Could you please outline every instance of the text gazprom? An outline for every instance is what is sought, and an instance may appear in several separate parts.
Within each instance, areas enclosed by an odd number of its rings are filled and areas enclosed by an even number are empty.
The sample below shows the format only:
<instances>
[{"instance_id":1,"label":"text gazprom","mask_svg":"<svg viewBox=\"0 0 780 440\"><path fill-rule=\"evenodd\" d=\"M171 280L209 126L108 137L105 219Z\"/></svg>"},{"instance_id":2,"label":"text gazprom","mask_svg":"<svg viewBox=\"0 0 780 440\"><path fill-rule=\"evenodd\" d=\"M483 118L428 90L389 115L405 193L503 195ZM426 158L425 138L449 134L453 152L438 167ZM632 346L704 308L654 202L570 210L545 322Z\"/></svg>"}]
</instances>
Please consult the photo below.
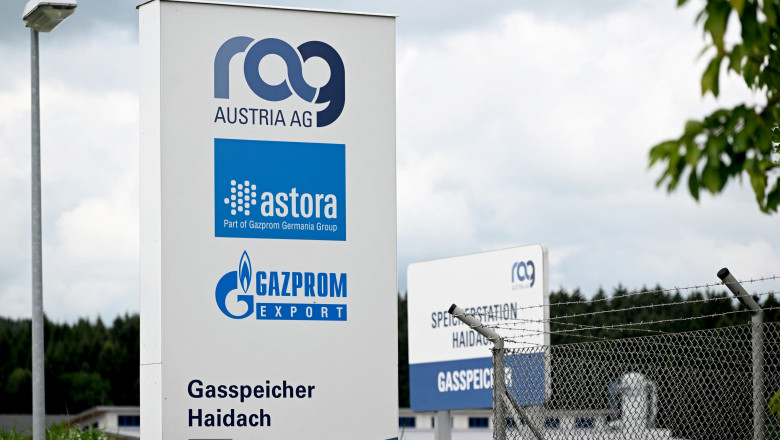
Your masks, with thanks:
<instances>
[{"instance_id":1,"label":"text gazprom","mask_svg":"<svg viewBox=\"0 0 780 440\"><path fill-rule=\"evenodd\" d=\"M300 290L303 297L347 297L347 273L328 273L298 272L257 271L256 276L256 295L261 296L268 296L297 297Z\"/></svg>"}]
</instances>

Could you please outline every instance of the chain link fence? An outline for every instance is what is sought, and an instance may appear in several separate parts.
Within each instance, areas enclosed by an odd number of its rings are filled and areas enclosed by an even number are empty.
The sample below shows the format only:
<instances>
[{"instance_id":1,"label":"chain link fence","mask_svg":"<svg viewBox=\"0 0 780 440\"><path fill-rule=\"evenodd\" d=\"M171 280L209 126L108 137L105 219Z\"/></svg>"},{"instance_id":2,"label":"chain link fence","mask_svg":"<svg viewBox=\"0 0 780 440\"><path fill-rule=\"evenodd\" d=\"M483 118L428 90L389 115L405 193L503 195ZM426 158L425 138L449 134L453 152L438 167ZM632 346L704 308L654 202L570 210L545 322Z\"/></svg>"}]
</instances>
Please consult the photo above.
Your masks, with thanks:
<instances>
[{"instance_id":1,"label":"chain link fence","mask_svg":"<svg viewBox=\"0 0 780 440\"><path fill-rule=\"evenodd\" d=\"M766 323L760 326L746 325L681 333L519 349L494 350L495 370L504 372L506 390L495 389L494 397L494 436L495 440L538 439L736 439L780 439L780 421L768 411L767 401L780 387L780 323ZM755 330L763 331L763 360L754 372ZM758 422L754 413L754 386L759 396L755 402L761 413ZM753 426L764 427L756 433Z\"/></svg>"}]
</instances>

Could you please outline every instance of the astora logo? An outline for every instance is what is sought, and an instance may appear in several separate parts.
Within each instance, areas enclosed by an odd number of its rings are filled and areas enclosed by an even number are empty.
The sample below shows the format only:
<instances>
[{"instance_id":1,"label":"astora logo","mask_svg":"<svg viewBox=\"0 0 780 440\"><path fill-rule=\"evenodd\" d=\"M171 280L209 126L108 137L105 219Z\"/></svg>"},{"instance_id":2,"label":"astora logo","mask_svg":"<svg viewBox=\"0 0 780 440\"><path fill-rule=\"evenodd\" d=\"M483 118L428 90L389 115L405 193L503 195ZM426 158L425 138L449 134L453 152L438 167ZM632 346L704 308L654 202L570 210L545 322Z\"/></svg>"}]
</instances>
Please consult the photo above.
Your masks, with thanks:
<instances>
[{"instance_id":1,"label":"astora logo","mask_svg":"<svg viewBox=\"0 0 780 440\"><path fill-rule=\"evenodd\" d=\"M525 262L515 262L512 266L512 280L513 288L533 287L535 280L535 266L532 260L529 260ZM523 283L516 286L514 285L517 283Z\"/></svg>"},{"instance_id":2,"label":"astora logo","mask_svg":"<svg viewBox=\"0 0 780 440\"><path fill-rule=\"evenodd\" d=\"M217 51L214 62L214 98L229 99L229 70L231 59L239 53L245 52L243 70L247 85L257 96L265 100L275 102L287 99L294 93L302 99L310 103L329 104L326 108L317 113L317 127L327 126L336 121L342 112L345 102L345 71L342 59L334 48L322 41L309 41L298 46L297 50L284 41L274 38L267 38L255 42L251 37L238 36L226 40ZM330 78L326 84L318 89L308 84L303 76L303 63L313 57L318 57L325 61L330 69ZM259 69L260 63L267 55L276 55L282 58L287 68L287 79L276 85L269 84L262 78Z\"/></svg>"}]
</instances>

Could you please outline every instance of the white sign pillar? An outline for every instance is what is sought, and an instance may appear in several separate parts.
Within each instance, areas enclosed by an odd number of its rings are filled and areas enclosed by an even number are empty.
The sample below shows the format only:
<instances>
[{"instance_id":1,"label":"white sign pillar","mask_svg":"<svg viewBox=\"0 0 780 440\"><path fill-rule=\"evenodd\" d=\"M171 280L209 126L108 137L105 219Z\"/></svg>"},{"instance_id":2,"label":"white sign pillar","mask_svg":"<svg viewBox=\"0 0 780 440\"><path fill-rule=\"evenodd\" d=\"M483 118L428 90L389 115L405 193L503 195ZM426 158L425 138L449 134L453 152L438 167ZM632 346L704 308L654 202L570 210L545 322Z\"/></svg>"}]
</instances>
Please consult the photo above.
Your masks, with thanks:
<instances>
[{"instance_id":1,"label":"white sign pillar","mask_svg":"<svg viewBox=\"0 0 780 440\"><path fill-rule=\"evenodd\" d=\"M139 6L141 63L141 389L142 437L146 439L389 439L397 437L396 201L395 186L395 54L394 17L172 0L153 0Z\"/></svg>"}]
</instances>

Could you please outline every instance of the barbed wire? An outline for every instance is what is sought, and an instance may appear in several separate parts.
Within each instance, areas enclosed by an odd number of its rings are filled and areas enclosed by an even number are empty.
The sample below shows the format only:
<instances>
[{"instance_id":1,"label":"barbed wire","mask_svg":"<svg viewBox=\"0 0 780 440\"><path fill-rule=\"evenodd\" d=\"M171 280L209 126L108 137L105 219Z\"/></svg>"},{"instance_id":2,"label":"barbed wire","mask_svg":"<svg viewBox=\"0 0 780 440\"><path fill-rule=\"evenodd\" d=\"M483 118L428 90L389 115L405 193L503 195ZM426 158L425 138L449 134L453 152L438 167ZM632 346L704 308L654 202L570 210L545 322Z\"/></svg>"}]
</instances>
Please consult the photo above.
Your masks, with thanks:
<instances>
[{"instance_id":1,"label":"barbed wire","mask_svg":"<svg viewBox=\"0 0 780 440\"><path fill-rule=\"evenodd\" d=\"M546 331L525 329L521 337L502 336L503 342L518 344L529 347L544 347L551 346L551 344L542 344L524 339L526 337L536 336L542 334L555 335L570 338L588 339L598 341L614 341L621 338L581 334L574 332L577 330L556 330ZM635 337L655 337L675 335L681 334L678 332L666 332L661 330L645 329L627 329L615 328L607 330L622 332L631 331L647 332L651 334L638 335ZM682 348L678 345L669 343L657 343L656 341L655 345L663 345L669 347ZM744 342L739 339L728 339L729 342ZM720 351L740 351L737 349L720 349ZM698 339L708 339L703 337L698 337ZM692 330L692 332L702 330Z\"/></svg>"},{"instance_id":2,"label":"barbed wire","mask_svg":"<svg viewBox=\"0 0 780 440\"><path fill-rule=\"evenodd\" d=\"M585 324L581 324L562 322L552 322L556 325L565 326L573 326L580 327L581 330L598 330L602 327ZM639 331L652 333L663 334L669 333L661 330L645 329L639 329L629 328L627 329L623 329L623 331ZM546 332L549 333L554 333L552 332Z\"/></svg>"},{"instance_id":3,"label":"barbed wire","mask_svg":"<svg viewBox=\"0 0 780 440\"><path fill-rule=\"evenodd\" d=\"M502 339L506 342L511 342L531 346L546 346L550 344L541 344L519 338L524 338L543 334L570 337L587 338L612 341L623 338L606 337L593 335L584 335L576 333L576 330L552 330L548 331L525 329L513 329L517 332L522 332L523 335L515 337L502 335ZM622 332L629 331L639 331L651 333L647 335L639 335L636 337L650 337L671 336L688 333L700 332L706 330L721 330L728 327L720 327L711 329L695 330L691 330L679 332L668 332L659 330L649 329L615 328L612 326L604 326L591 329L582 329L583 331L588 330L601 330ZM703 350L712 351L712 347L700 347L682 346L670 343L662 343L654 342L655 345L661 345L678 348L685 348L689 350ZM726 341L734 343L745 342L742 338L721 338L721 341ZM709 340L713 337L693 335L689 337L696 339ZM735 349L726 349L722 348L718 351L739 351ZM741 324L736 327L747 325ZM768 324L778 324L776 323L765 323Z\"/></svg>"},{"instance_id":4,"label":"barbed wire","mask_svg":"<svg viewBox=\"0 0 780 440\"><path fill-rule=\"evenodd\" d=\"M594 325L565 322L567 319L605 314L622 313L651 308L679 306L717 301L733 301L737 298L726 295L722 295L666 303L641 305L618 309L578 313L542 319L525 319L503 320L499 323L487 324L482 323L482 327L500 330L507 330L515 333L522 333L522 338L543 334L593 340L606 340L615 339L606 337L583 333L601 331L630 332L638 332L640 337L652 334L661 335L675 333L646 327L656 325L712 318L750 312L746 309L731 310L702 315L625 323L618 323L607 325ZM561 302L553 305L589 304L614 299L620 299L639 295L653 294L682 290L679 288L659 289L632 293L615 297L592 300ZM561 327L571 327L557 330L543 330L522 328L518 326L527 324L550 324ZM533 346L544 345L511 337L504 337L504 341ZM475 316L501 319L507 312L503 309L500 316L493 313L471 313ZM778 276L767 276L740 282L745 283L759 282L778 279ZM681 289L698 289L709 287L726 285L726 283L685 287ZM761 293L753 293L752 297L759 297L777 294L779 291L769 291ZM517 310L544 307L545 304L515 308ZM778 310L780 307L763 307L764 311Z\"/></svg>"},{"instance_id":5,"label":"barbed wire","mask_svg":"<svg viewBox=\"0 0 780 440\"><path fill-rule=\"evenodd\" d=\"M606 327L601 327L570 323L556 323L556 325L567 325L581 327L577 329L563 330L541 330L525 329L513 327L511 329L516 332L524 332L523 336L534 336L543 334L588 339L601 340L605 341L615 339L593 335L587 335L574 333L577 331L601 330ZM661 330L632 328L617 328L611 330L627 332L632 331L649 333L658 335L661 334L672 334ZM502 335L502 339L507 342L511 342L533 346L544 346L547 344L541 344ZM500 328L482 324L482 327ZM467 326L471 329L474 329L474 326ZM458 317L463 315L454 315Z\"/></svg>"},{"instance_id":6,"label":"barbed wire","mask_svg":"<svg viewBox=\"0 0 780 440\"><path fill-rule=\"evenodd\" d=\"M534 336L542 334L556 335L566 337L588 338L613 341L624 338L607 337L592 335L583 335L567 331L545 331L527 330L523 336L516 337L508 336L501 336L505 342L511 342L531 346L545 346L550 344L541 344L518 338ZM679 332L668 332L650 329L608 329L611 331L642 331L652 333L645 335L638 335L639 338L648 337L672 336L687 333L693 333L708 330L721 330L728 327L718 327L718 328L698 330L691 330ZM682 346L670 343L661 343L655 342L654 345L663 345L668 347L683 348L690 350L704 350L711 352L716 349L709 347L700 347ZM745 342L744 338L721 337L721 342L740 343ZM711 340L713 337L691 335L690 337L694 339ZM720 348L716 351L739 351L736 349L732 349ZM737 327L751 324L740 324L735 327ZM767 324L779 324L777 323L764 323ZM627 339L632 339L635 337L631 337Z\"/></svg>"},{"instance_id":7,"label":"barbed wire","mask_svg":"<svg viewBox=\"0 0 780 440\"><path fill-rule=\"evenodd\" d=\"M596 330L606 328L603 326L589 326L585 324L579 324L562 322L564 319L605 314L625 312L649 308L675 306L725 300L734 300L734 298L728 297L715 297L711 298L707 298L670 303L633 306L628 308L589 312L561 316L544 319L519 318L510 320L504 320L500 323L492 324L484 324L485 327L510 329L524 331L516 327L525 324L544 323L549 323L557 325L581 326L584 329ZM779 293L775 291L770 291L753 295L754 296L765 296ZM721 312L719 314L746 312L749 310L743 309L738 310ZM667 333L659 330L653 331L649 329L634 329L639 331ZM490 314L480 314L478 315L490 317L495 316ZM763 310L772 310L776 308L770 307ZM697 317L688 317L687 319L697 319ZM499 327L502 326L515 326L513 327ZM612 328L612 330L621 330L616 328ZM717 316L717 314L705 316Z\"/></svg>"},{"instance_id":8,"label":"barbed wire","mask_svg":"<svg viewBox=\"0 0 780 440\"><path fill-rule=\"evenodd\" d=\"M513 307L509 309L510 312L548 307L556 307L568 305L584 304L589 305L596 303L618 300L635 296L676 292L714 287L724 287L733 284L745 284L778 280L780 276L776 275L772 275L744 280L738 280L734 282L722 282L678 287L630 292L623 295L600 298L595 298L572 301L568 301L545 304L539 304L527 306ZM478 312L474 316L494 316L486 312ZM778 292L770 292L766 294L777 293ZM726 298L733 299L727 296Z\"/></svg>"},{"instance_id":9,"label":"barbed wire","mask_svg":"<svg viewBox=\"0 0 780 440\"><path fill-rule=\"evenodd\" d=\"M515 321L506 323L494 324L482 324L482 327L498 330L508 330L515 333L522 333L524 337L534 336L542 334L566 336L595 339L611 339L592 335L586 335L578 334L577 332L605 330L603 331L637 331L649 333L666 334L670 334L670 332L665 332L660 330L634 327L656 325L661 324L710 318L743 313L750 313L750 310L742 309L743 310L728 311L710 314L686 317L674 318L652 321L645 321L626 323L619 323L608 325L598 326L574 324L577 328L557 330L542 330L522 328L517 327L520 323ZM544 345L524 341L520 341L510 336L504 336L504 340L531 345ZM544 320L533 320L529 319L524 322L529 323L543 324L550 321ZM780 310L780 306L763 308L764 311L776 310ZM556 325L563 324L572 324L570 323L559 323L555 322ZM468 326L473 329L474 327Z\"/></svg>"},{"instance_id":10,"label":"barbed wire","mask_svg":"<svg viewBox=\"0 0 780 440\"><path fill-rule=\"evenodd\" d=\"M599 326L593 329L604 330L615 330L627 327L632 327L644 325L654 325L710 318L742 313L750 313L750 310L744 310L728 311L717 313L695 316L665 319L653 321L646 321ZM555 333L559 334L577 331L582 331L579 329L570 329L558 330L554 332L519 328L503 324L483 324L484 327L499 330L497 329L509 330L517 332L522 332L527 335L542 334L548 333L552 334ZM766 307L762 309L763 311L780 310L780 305L773 307ZM545 320L529 320L529 323L545 323Z\"/></svg>"},{"instance_id":11,"label":"barbed wire","mask_svg":"<svg viewBox=\"0 0 780 440\"><path fill-rule=\"evenodd\" d=\"M558 320L563 320L571 318L575 318L605 314L628 312L652 308L668 307L703 303L717 301L732 301L737 298L727 296L717 297L705 298L681 301L669 303L638 305L620 309L614 309L579 313L552 317L541 321L555 323L559 323ZM524 318L518 318L510 320L502 320L506 323L517 322L521 323L526 322L536 322L530 321ZM752 295L757 297L772 295L780 292L775 291L770 291ZM482 315L488 318L494 317L501 318L492 314Z\"/></svg>"}]
</instances>

